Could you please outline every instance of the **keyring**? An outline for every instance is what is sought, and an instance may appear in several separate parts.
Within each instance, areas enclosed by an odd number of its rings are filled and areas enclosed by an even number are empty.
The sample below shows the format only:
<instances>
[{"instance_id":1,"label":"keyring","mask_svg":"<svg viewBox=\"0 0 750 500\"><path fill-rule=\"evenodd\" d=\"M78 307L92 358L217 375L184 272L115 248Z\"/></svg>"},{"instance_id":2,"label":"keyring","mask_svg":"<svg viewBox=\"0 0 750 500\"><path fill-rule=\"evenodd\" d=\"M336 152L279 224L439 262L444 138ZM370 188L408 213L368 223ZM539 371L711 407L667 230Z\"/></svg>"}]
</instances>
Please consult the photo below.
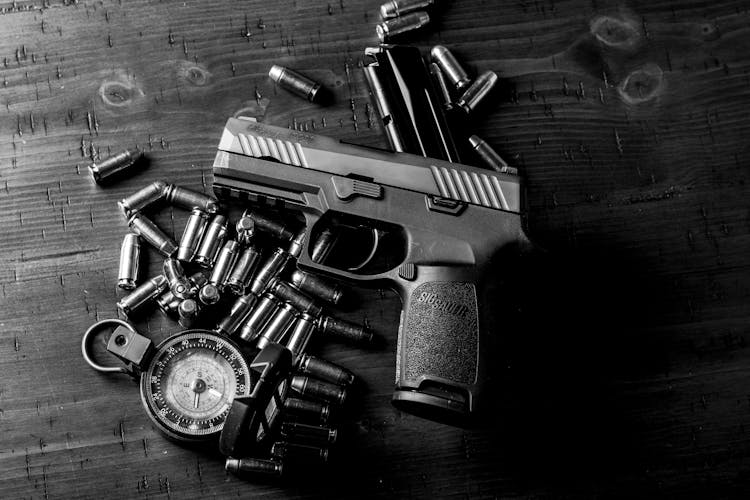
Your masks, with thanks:
<instances>
[{"instance_id":1,"label":"keyring","mask_svg":"<svg viewBox=\"0 0 750 500\"><path fill-rule=\"evenodd\" d=\"M112 318L99 321L90 326L83 335L81 347L84 360L95 370L106 373L120 373L131 374L130 370L123 366L102 366L94 361L89 352L89 338L93 332L97 331L103 326L112 324L122 326L134 333L137 333L132 325L121 319Z\"/></svg>"}]
</instances>

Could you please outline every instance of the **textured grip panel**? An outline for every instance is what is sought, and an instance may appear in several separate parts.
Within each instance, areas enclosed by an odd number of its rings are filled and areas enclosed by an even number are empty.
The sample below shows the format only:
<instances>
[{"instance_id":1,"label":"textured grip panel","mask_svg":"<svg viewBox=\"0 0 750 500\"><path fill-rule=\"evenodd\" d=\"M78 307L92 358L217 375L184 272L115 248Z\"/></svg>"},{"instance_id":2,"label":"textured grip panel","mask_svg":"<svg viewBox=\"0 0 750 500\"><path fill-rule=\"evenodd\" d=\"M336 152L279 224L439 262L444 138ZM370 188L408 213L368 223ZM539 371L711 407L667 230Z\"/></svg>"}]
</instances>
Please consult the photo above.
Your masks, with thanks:
<instances>
[{"instance_id":1,"label":"textured grip panel","mask_svg":"<svg viewBox=\"0 0 750 500\"><path fill-rule=\"evenodd\" d=\"M477 372L478 328L478 313L475 287L473 283L459 282L429 282L421 285L414 291L412 300L406 315L406 323L404 327L405 343L405 360L403 376L411 381L425 375L439 377L463 384L472 384L476 382Z\"/></svg>"}]
</instances>

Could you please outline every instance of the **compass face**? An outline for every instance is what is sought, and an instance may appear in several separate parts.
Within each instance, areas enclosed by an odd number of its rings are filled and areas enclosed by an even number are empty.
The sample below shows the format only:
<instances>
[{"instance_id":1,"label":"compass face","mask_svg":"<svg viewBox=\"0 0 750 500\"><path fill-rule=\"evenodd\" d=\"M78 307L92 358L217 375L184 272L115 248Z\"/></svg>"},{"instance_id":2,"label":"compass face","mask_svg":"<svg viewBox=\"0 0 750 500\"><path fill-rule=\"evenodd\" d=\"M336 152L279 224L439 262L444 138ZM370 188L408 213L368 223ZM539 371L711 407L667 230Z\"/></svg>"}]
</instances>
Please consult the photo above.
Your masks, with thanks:
<instances>
[{"instance_id":1,"label":"compass face","mask_svg":"<svg viewBox=\"0 0 750 500\"><path fill-rule=\"evenodd\" d=\"M166 434L179 440L198 441L209 439L221 432L234 397L248 395L250 391L250 377L247 362L237 346L227 339L205 330L189 330L169 338L161 344L141 377L141 396L149 416Z\"/></svg>"}]
</instances>

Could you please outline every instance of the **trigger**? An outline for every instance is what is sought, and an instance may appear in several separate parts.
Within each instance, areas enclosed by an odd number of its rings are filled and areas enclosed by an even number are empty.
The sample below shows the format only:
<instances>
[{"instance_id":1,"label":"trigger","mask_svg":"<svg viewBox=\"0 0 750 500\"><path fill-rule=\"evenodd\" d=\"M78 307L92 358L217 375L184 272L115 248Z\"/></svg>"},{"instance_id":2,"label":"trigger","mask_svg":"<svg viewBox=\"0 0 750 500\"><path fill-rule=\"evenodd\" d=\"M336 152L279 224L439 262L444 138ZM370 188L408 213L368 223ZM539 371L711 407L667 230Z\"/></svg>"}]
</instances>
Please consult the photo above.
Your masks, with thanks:
<instances>
[{"instance_id":1,"label":"trigger","mask_svg":"<svg viewBox=\"0 0 750 500\"><path fill-rule=\"evenodd\" d=\"M363 262L355 266L347 268L348 271L357 271L365 267L374 257L376 255L380 240L380 238L383 233L381 230L372 228L373 240L373 244L370 252Z\"/></svg>"}]
</instances>

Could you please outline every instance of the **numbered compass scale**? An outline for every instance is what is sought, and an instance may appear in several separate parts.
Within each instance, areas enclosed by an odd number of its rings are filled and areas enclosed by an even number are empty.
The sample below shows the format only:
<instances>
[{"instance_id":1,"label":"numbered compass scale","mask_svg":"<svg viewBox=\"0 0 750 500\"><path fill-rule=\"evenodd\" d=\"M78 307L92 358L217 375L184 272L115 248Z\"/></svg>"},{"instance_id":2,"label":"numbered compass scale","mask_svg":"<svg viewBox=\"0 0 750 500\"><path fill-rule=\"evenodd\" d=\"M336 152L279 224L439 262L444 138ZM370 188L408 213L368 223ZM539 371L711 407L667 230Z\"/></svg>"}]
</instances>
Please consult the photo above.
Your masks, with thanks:
<instances>
[{"instance_id":1,"label":"numbered compass scale","mask_svg":"<svg viewBox=\"0 0 750 500\"><path fill-rule=\"evenodd\" d=\"M227 458L226 469L237 474L276 476L293 474L296 467L327 463L331 446L337 441L338 431L334 426L338 407L342 406L355 377L349 370L306 352L311 337L321 335L366 344L374 337L366 327L329 316L326 308L339 304L343 291L340 285L297 269L296 260L305 237L305 228L294 228L294 223L255 211L245 211L233 224L214 198L158 180L119 202L132 231L123 240L118 286L131 292L118 302L118 310L125 319L104 320L92 326L82 338L83 356L92 367L102 372L123 372L139 378L143 408L160 431L176 441L217 447ZM148 218L148 212L166 203L192 211L178 246ZM133 327L131 321L144 319L157 308L184 328L156 345ZM125 363L125 367L102 366L93 360L90 337L109 322L118 325L107 340L107 350ZM140 279L141 242L146 242L164 257L163 274Z\"/></svg>"}]
</instances>

